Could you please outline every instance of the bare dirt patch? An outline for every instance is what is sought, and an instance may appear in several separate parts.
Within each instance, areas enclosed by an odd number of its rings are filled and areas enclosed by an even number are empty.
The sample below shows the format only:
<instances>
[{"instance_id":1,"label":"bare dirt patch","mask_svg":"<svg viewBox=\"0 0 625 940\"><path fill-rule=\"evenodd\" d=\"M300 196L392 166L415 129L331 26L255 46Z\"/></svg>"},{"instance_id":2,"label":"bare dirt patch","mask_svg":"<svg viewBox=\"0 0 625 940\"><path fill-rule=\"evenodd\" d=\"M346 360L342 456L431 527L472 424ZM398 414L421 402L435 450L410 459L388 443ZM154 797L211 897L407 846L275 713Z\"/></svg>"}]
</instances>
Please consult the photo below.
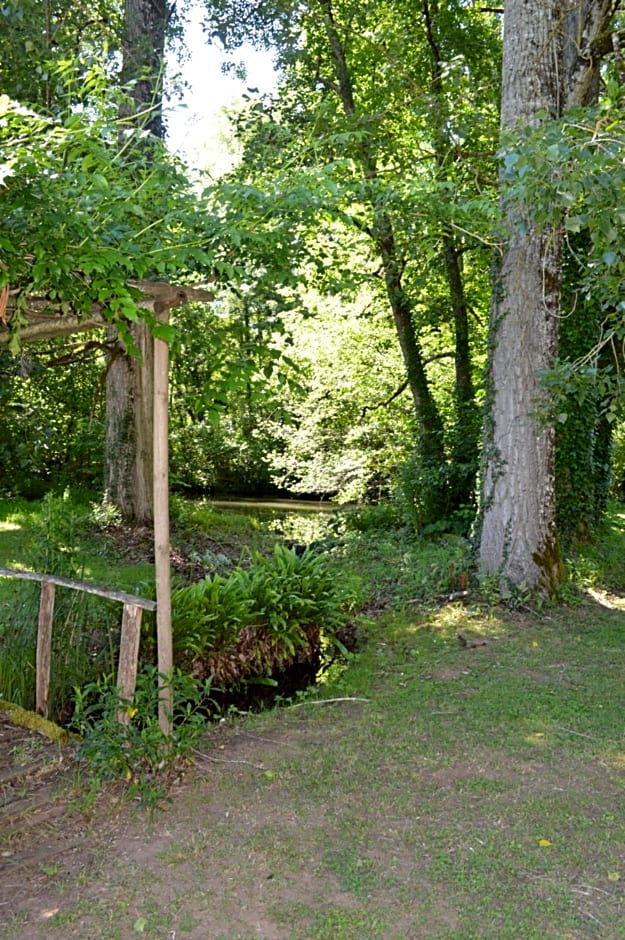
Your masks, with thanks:
<instances>
[{"instance_id":1,"label":"bare dirt patch","mask_svg":"<svg viewBox=\"0 0 625 940\"><path fill-rule=\"evenodd\" d=\"M83 836L84 820L78 815L68 811L75 791L76 769L72 748L52 742L43 735L13 725L0 718L0 868L0 928L10 922L17 911L43 909L47 907L50 876L62 870L69 874L80 872L93 851Z\"/></svg>"}]
</instances>

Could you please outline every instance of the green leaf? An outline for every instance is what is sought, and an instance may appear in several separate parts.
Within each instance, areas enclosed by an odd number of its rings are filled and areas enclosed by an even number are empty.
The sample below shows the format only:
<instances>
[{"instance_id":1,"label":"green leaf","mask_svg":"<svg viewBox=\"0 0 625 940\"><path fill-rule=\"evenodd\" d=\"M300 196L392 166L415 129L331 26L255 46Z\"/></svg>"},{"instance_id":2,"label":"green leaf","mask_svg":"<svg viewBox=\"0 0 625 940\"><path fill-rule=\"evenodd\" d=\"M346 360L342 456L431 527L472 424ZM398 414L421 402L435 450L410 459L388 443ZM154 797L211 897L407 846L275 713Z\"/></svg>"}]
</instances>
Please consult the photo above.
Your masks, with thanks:
<instances>
[{"instance_id":1,"label":"green leaf","mask_svg":"<svg viewBox=\"0 0 625 940\"><path fill-rule=\"evenodd\" d=\"M568 232L575 233L580 232L583 227L585 226L586 222L585 218L582 216L568 216L565 220L565 228Z\"/></svg>"},{"instance_id":2,"label":"green leaf","mask_svg":"<svg viewBox=\"0 0 625 940\"><path fill-rule=\"evenodd\" d=\"M154 336L168 343L173 342L176 337L176 328L170 324L156 323L151 330Z\"/></svg>"}]
</instances>

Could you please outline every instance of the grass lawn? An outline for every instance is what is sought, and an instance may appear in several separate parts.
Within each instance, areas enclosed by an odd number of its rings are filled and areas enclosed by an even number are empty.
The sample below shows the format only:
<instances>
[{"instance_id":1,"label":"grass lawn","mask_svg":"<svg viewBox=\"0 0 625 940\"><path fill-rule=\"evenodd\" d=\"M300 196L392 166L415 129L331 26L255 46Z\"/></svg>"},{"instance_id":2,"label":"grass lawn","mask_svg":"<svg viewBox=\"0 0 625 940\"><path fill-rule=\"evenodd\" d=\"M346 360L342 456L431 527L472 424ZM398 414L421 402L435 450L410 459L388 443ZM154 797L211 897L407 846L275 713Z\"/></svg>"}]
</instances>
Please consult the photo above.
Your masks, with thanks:
<instances>
[{"instance_id":1,"label":"grass lawn","mask_svg":"<svg viewBox=\"0 0 625 940\"><path fill-rule=\"evenodd\" d=\"M475 593L456 603L425 596L418 586L426 582L438 590L449 567L440 544L422 552L421 562L406 545L390 567L391 542L378 537L364 566L362 542L358 554L376 601L360 621L368 642L345 668L336 668L312 695L260 715L232 716L206 730L193 766L165 803L150 813L119 801L118 790L102 793L96 808L76 805L47 830L28 827L0 842L0 938L26 940L38 937L125 940L138 936L192 940L364 940L368 938L534 940L622 940L625 936L625 667L625 589L620 516L610 532L572 565L578 587L561 606L505 606ZM449 542L445 550L459 570L458 545ZM71 851L59 849L60 833L70 839Z\"/></svg>"}]
</instances>

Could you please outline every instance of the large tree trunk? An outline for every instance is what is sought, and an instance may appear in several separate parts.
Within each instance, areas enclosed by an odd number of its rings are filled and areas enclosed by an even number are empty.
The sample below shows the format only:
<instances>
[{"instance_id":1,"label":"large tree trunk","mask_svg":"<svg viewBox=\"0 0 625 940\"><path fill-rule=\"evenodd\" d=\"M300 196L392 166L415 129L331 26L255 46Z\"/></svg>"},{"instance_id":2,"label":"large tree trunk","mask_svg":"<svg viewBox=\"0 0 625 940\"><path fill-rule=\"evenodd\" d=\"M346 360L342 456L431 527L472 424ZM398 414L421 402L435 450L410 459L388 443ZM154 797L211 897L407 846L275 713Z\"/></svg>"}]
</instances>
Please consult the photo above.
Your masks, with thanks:
<instances>
[{"instance_id":1,"label":"large tree trunk","mask_svg":"<svg viewBox=\"0 0 625 940\"><path fill-rule=\"evenodd\" d=\"M153 434L152 396L153 386L153 339L146 323L140 321L131 327L132 340L141 357L129 355L120 343L110 364L107 376L107 420L105 462L105 498L119 508L125 522L133 524L150 524L153 518L152 499ZM162 98L165 38L170 12L168 5L160 0L125 0L124 11L122 83L133 81L132 95L121 108L121 116L131 124L149 130L153 138L163 137ZM150 138L141 141L135 150L130 149L129 158L144 158L151 145Z\"/></svg>"},{"instance_id":2,"label":"large tree trunk","mask_svg":"<svg viewBox=\"0 0 625 940\"><path fill-rule=\"evenodd\" d=\"M485 428L480 557L482 573L498 576L504 586L525 584L552 592L563 577L555 523L554 428L535 417L545 396L539 373L551 366L557 350L561 284L561 237L558 229L530 227L525 233L515 227L515 208L508 206L506 213L508 237L501 254L493 290L490 331L489 398ZM600 0L571 4L566 0L508 0L505 7L501 128L536 124L545 115L556 117L570 104L585 103L593 85L597 63L588 52L595 37L609 24L610 4Z\"/></svg>"},{"instance_id":3,"label":"large tree trunk","mask_svg":"<svg viewBox=\"0 0 625 940\"><path fill-rule=\"evenodd\" d=\"M131 96L122 108L122 117L127 117L133 125L139 125L147 130L156 138L162 139L164 135L162 112L163 80L166 31L176 3L170 6L163 0L125 0L124 6L121 84L134 83Z\"/></svg>"},{"instance_id":4,"label":"large tree trunk","mask_svg":"<svg viewBox=\"0 0 625 940\"><path fill-rule=\"evenodd\" d=\"M127 353L122 343L117 341L107 373L105 465L105 499L118 508L124 521L131 524L149 524L153 519L152 471L153 463L153 401L154 341L145 323L134 325L133 338L141 358ZM116 335L112 329L112 339Z\"/></svg>"}]
</instances>

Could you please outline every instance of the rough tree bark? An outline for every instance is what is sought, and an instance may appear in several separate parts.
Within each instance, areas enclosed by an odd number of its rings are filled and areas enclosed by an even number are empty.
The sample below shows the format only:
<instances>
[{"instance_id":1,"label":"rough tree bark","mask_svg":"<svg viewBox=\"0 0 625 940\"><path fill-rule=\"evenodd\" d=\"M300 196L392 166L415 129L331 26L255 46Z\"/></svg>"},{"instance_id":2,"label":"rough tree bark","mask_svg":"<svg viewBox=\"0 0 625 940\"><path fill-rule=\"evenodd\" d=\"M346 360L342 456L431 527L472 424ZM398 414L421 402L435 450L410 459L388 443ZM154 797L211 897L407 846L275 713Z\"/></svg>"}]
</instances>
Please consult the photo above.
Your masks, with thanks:
<instances>
[{"instance_id":1,"label":"rough tree bark","mask_svg":"<svg viewBox=\"0 0 625 940\"><path fill-rule=\"evenodd\" d=\"M149 524L153 521L152 479L153 451L153 340L146 322L141 321L131 327L132 340L141 357L129 356L119 341L111 358L107 375L107 397L105 463L105 499L119 508L124 521L133 524ZM149 131L154 139L163 137L162 102L164 56L166 31L173 8L160 0L125 0L124 11L122 83L134 82L131 97L121 110L121 117ZM150 145L149 140L141 142L141 156Z\"/></svg>"},{"instance_id":2,"label":"rough tree bark","mask_svg":"<svg viewBox=\"0 0 625 940\"><path fill-rule=\"evenodd\" d=\"M531 227L525 232L515 228L515 209L505 208L508 236L497 265L491 310L489 374L489 397L484 436L484 462L482 488L480 560L482 573L498 576L504 587L524 584L552 592L563 576L555 522L554 427L540 423L535 416L545 393L540 381L540 370L549 368L557 351L561 284L561 236L558 229ZM505 130L538 123L542 116L557 117L570 105L586 103L596 82L598 63L591 51L599 36L609 29L614 3L598 0L507 0L504 17L504 46L501 126Z\"/></svg>"},{"instance_id":3,"label":"rough tree bark","mask_svg":"<svg viewBox=\"0 0 625 940\"><path fill-rule=\"evenodd\" d=\"M154 367L153 340L148 327L143 321L132 326L131 334L139 356L129 355L120 341L115 341L116 332L113 327L109 332L109 340L115 345L109 359L106 388L105 476L104 481L105 500L117 507L124 522L139 525L148 525L153 519L152 477L153 455L153 379Z\"/></svg>"}]
</instances>

